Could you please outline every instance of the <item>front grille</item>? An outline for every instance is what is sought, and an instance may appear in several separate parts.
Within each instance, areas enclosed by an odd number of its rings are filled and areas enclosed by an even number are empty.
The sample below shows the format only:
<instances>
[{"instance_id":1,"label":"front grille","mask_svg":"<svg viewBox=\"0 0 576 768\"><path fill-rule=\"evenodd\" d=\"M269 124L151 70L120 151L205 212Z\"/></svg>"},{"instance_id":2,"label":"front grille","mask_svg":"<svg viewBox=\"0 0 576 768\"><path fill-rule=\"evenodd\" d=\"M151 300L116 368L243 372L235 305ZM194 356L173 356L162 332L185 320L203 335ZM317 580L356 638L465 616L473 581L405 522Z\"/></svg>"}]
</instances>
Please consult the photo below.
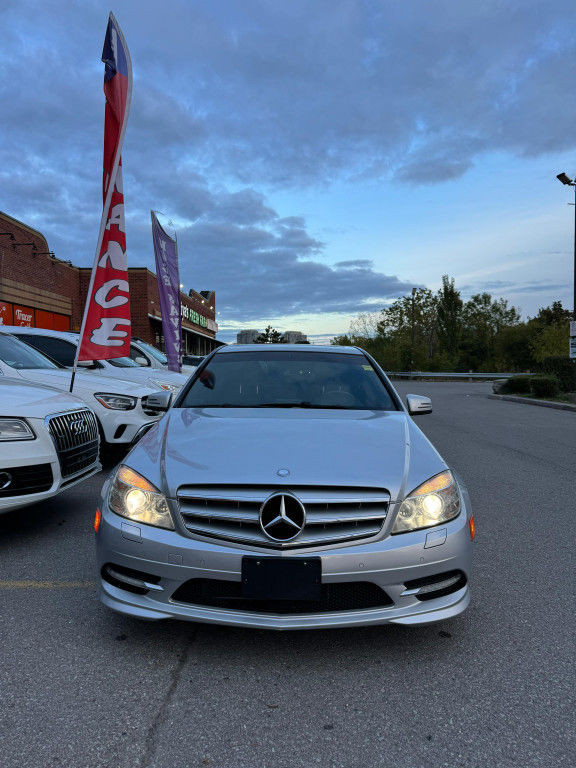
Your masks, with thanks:
<instances>
[{"instance_id":1,"label":"front grille","mask_svg":"<svg viewBox=\"0 0 576 768\"><path fill-rule=\"evenodd\" d=\"M62 477L65 478L77 474L96 463L98 459L99 443L98 429L96 419L93 413L87 409L56 415L48 418L49 429L55 444L60 464Z\"/></svg>"},{"instance_id":2,"label":"front grille","mask_svg":"<svg viewBox=\"0 0 576 768\"><path fill-rule=\"evenodd\" d=\"M385 591L371 582L353 582L322 584L320 601L280 600L258 600L242 598L242 582L237 582L207 579L193 579L186 582L175 591L171 599L177 602L209 607L261 613L284 614L313 614L389 607L394 604Z\"/></svg>"},{"instance_id":3,"label":"front grille","mask_svg":"<svg viewBox=\"0 0 576 768\"><path fill-rule=\"evenodd\" d=\"M321 545L366 538L377 534L381 529L387 514L390 497L385 489L329 486L301 486L278 488L267 486L183 486L178 489L179 508L184 525L189 533L258 546L282 549ZM274 492L284 492L294 494L304 505L306 513L306 524L301 534L291 542L281 543L270 540L261 529L259 520L260 506Z\"/></svg>"},{"instance_id":4,"label":"front grille","mask_svg":"<svg viewBox=\"0 0 576 768\"><path fill-rule=\"evenodd\" d=\"M0 498L10 497L43 492L49 490L53 483L53 476L51 465L47 464L16 467L11 467L7 469L0 468L0 486L6 485L6 487L0 490Z\"/></svg>"}]
</instances>

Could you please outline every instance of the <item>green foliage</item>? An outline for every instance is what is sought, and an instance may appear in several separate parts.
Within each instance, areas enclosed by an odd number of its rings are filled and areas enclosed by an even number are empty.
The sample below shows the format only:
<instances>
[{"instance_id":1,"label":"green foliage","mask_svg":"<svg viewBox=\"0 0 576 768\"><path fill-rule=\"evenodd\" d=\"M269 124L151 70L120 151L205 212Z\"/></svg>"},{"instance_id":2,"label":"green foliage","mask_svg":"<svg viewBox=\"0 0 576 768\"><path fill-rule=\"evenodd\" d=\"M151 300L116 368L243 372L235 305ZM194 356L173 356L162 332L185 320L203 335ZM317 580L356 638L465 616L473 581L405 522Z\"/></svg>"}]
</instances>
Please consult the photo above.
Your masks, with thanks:
<instances>
[{"instance_id":1,"label":"green foliage","mask_svg":"<svg viewBox=\"0 0 576 768\"><path fill-rule=\"evenodd\" d=\"M560 390L558 379L553 376L537 376L530 379L532 392L537 397L554 397L558 395Z\"/></svg>"},{"instance_id":2,"label":"green foliage","mask_svg":"<svg viewBox=\"0 0 576 768\"><path fill-rule=\"evenodd\" d=\"M379 312L360 315L353 320L348 334L335 338L332 343L359 346L375 357L385 370L394 371L416 370L478 372L516 371L521 372L543 369L547 358L565 355L568 347L568 321L570 314L559 301L541 309L535 318L522 322L519 311L504 299L496 299L486 292L474 295L466 301L462 299L453 279L444 274L441 288L435 293L426 288L414 288L411 293L396 300ZM550 371L560 378L564 388L566 379L555 371Z\"/></svg>"},{"instance_id":3,"label":"green foliage","mask_svg":"<svg viewBox=\"0 0 576 768\"><path fill-rule=\"evenodd\" d=\"M331 341L331 345L348 346L354 345L351 339L348 335L337 336L333 337Z\"/></svg>"},{"instance_id":4,"label":"green foliage","mask_svg":"<svg viewBox=\"0 0 576 768\"><path fill-rule=\"evenodd\" d=\"M442 286L437 295L437 314L438 342L450 360L457 360L461 338L463 321L462 316L463 302L460 296L460 292L455 288L454 279L450 279L447 275L442 275Z\"/></svg>"},{"instance_id":5,"label":"green foliage","mask_svg":"<svg viewBox=\"0 0 576 768\"><path fill-rule=\"evenodd\" d=\"M572 392L576 391L576 360L561 356L555 357L545 357L539 366L539 370L543 373L556 377L559 382L561 392Z\"/></svg>"},{"instance_id":6,"label":"green foliage","mask_svg":"<svg viewBox=\"0 0 576 768\"><path fill-rule=\"evenodd\" d=\"M275 329L268 325L264 331L255 339L254 343L262 344L265 343L283 343L283 339L282 334Z\"/></svg>"},{"instance_id":7,"label":"green foliage","mask_svg":"<svg viewBox=\"0 0 576 768\"><path fill-rule=\"evenodd\" d=\"M517 394L528 394L531 390L531 378L528 376L513 376L506 380L503 384L500 390L501 393Z\"/></svg>"},{"instance_id":8,"label":"green foliage","mask_svg":"<svg viewBox=\"0 0 576 768\"><path fill-rule=\"evenodd\" d=\"M558 324L552 324L541 327L534 326L534 334L530 346L532 356L536 363L543 363L546 358L551 357L559 357L568 350L569 340L569 325L567 322L562 325Z\"/></svg>"}]
</instances>

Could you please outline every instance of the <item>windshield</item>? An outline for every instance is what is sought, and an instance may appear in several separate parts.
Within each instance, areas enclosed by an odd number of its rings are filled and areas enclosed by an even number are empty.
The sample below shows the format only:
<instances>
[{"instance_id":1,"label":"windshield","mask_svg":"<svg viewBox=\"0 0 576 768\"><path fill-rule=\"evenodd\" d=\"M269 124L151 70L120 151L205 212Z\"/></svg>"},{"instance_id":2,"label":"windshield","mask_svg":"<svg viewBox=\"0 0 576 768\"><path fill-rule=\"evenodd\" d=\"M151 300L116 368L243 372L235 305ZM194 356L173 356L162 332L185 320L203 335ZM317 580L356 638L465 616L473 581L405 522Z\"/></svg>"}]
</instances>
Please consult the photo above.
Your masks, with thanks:
<instances>
[{"instance_id":1,"label":"windshield","mask_svg":"<svg viewBox=\"0 0 576 768\"><path fill-rule=\"evenodd\" d=\"M119 357L121 358L108 359L107 362L116 367L125 368L139 368L140 366L134 361L128 357Z\"/></svg>"},{"instance_id":2,"label":"windshield","mask_svg":"<svg viewBox=\"0 0 576 768\"><path fill-rule=\"evenodd\" d=\"M35 369L58 369L58 366L35 349L20 341L14 337L0 333L0 359L7 365L13 368L22 370Z\"/></svg>"},{"instance_id":3,"label":"windshield","mask_svg":"<svg viewBox=\"0 0 576 768\"><path fill-rule=\"evenodd\" d=\"M151 345L145 342L138 341L138 346L144 349L154 358L163 365L167 365L167 359L166 355Z\"/></svg>"},{"instance_id":4,"label":"windshield","mask_svg":"<svg viewBox=\"0 0 576 768\"><path fill-rule=\"evenodd\" d=\"M303 408L361 410L396 410L395 403L382 380L364 355L323 352L272 351L271 352L228 352L215 355L186 392L180 407Z\"/></svg>"}]
</instances>

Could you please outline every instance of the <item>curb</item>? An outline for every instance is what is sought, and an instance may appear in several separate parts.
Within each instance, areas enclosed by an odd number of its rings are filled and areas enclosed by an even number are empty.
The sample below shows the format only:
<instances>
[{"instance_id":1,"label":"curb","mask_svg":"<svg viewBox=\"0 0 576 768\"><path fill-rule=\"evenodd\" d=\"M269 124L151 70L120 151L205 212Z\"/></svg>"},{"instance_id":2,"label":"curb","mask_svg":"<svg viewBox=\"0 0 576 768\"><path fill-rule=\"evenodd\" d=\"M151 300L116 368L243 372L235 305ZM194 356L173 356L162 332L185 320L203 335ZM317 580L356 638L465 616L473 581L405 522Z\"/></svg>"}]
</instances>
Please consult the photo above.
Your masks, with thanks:
<instances>
[{"instance_id":1,"label":"curb","mask_svg":"<svg viewBox=\"0 0 576 768\"><path fill-rule=\"evenodd\" d=\"M576 412L576 405L565 403L560 403L551 401L539 400L531 398L520 397L511 395L504 395L490 394L486 397L490 399L501 400L532 405L566 411Z\"/></svg>"}]
</instances>

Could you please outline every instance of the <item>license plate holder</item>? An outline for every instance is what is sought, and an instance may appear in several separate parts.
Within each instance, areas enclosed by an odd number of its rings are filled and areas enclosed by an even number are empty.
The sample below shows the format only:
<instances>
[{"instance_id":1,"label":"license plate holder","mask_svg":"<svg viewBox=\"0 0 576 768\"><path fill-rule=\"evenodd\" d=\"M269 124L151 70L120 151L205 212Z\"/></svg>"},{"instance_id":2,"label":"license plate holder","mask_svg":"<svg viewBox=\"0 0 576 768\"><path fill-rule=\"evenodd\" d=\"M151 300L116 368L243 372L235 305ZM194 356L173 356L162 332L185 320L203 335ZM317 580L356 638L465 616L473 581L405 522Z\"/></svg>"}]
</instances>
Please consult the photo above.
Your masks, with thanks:
<instances>
[{"instance_id":1,"label":"license plate holder","mask_svg":"<svg viewBox=\"0 0 576 768\"><path fill-rule=\"evenodd\" d=\"M244 556L242 560L242 597L259 600L298 600L319 601L321 597L322 574L321 557L302 557L292 558Z\"/></svg>"}]
</instances>

